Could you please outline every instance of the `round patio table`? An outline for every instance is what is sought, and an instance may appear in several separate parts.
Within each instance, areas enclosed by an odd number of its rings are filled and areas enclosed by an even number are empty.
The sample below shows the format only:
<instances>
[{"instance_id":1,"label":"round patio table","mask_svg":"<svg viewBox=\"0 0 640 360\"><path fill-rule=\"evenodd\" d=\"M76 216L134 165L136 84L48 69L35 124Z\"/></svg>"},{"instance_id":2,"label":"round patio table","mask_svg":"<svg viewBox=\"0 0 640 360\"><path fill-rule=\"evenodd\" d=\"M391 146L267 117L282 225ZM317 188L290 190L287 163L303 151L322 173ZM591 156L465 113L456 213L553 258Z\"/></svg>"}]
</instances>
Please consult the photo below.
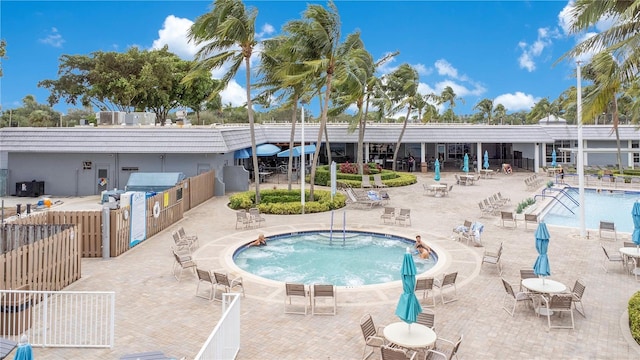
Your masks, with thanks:
<instances>
[{"instance_id":1,"label":"round patio table","mask_svg":"<svg viewBox=\"0 0 640 360\"><path fill-rule=\"evenodd\" d=\"M636 247L624 247L619 249L620 253L624 254L624 255L636 258L640 258L640 250ZM640 275L640 268L637 267L631 271L635 275Z\"/></svg>"},{"instance_id":2,"label":"round patio table","mask_svg":"<svg viewBox=\"0 0 640 360\"><path fill-rule=\"evenodd\" d=\"M566 286L563 284L557 281L549 279L537 278L522 279L522 286L534 292L545 294L550 294L561 293L566 290ZM552 315L554 312L547 314L547 309L541 307L536 310L540 315Z\"/></svg>"},{"instance_id":3,"label":"round patio table","mask_svg":"<svg viewBox=\"0 0 640 360\"><path fill-rule=\"evenodd\" d=\"M430 347L435 343L437 336L433 330L426 326L420 324L414 323L410 325L404 322L397 322L385 326L383 332L385 338L389 341L402 347L414 349L421 349Z\"/></svg>"}]
</instances>

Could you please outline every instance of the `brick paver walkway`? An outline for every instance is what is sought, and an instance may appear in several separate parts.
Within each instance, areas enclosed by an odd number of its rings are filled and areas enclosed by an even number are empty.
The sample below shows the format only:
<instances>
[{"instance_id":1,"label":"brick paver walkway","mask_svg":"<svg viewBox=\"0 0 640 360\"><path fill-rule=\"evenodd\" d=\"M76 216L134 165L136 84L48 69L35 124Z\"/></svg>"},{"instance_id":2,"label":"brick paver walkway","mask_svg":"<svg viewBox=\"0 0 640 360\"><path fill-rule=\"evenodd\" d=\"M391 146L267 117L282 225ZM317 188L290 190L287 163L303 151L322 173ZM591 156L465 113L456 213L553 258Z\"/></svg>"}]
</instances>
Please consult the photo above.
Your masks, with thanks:
<instances>
[{"instance_id":1,"label":"brick paver walkway","mask_svg":"<svg viewBox=\"0 0 640 360\"><path fill-rule=\"evenodd\" d=\"M472 186L455 186L448 197L438 198L423 195L422 184L433 182L431 174L418 174L418 185L388 189L392 206L411 208L412 226L381 225L381 209L364 210L347 206L347 228L395 234L412 239L419 233L444 259L433 272L440 276L443 272L458 271L458 301L435 307L437 335L449 339L463 333L464 339L459 352L460 359L640 359L640 347L631 342L624 330L625 312L629 297L640 288L640 282L624 274L619 264L611 264L608 274L601 267L603 256L597 232L591 231L588 239L579 238L577 230L550 226L549 256L553 278L571 287L578 277L586 284L584 302L587 318L575 313L575 330L554 329L548 332L545 317L537 317L531 309L519 306L513 318L502 310L503 288L495 266L480 267L483 247L473 247L451 240L452 229L466 219L484 223L483 244L493 250L504 241L503 276L515 285L519 280L519 269L531 267L537 257L533 229L525 230L522 221L516 229L503 229L497 216L481 218L477 202L498 191L513 200L505 209L514 210L518 202L534 194L525 189L524 178L531 173L516 173L510 176L499 175L492 179L483 179ZM187 273L179 283L172 275L171 231L180 226L199 236L201 247L193 254L202 268L238 271L230 262L232 251L239 244L255 239L259 231L267 235L309 229L327 229L331 219L328 213L291 216L266 215L266 227L249 230L235 230L235 213L227 207L228 196L215 198L187 213L184 220L119 257L110 260L83 259L82 278L67 290L116 290L116 342L113 349L33 349L37 359L114 359L126 353L159 350L176 357L193 358L215 325L221 314L221 304L195 297L196 277ZM335 317L283 314L284 285L244 273L246 296L242 301L242 319L240 359L360 359L364 345L358 321L363 314L370 313L378 326L398 321L393 312L402 288L399 281L383 285L338 289L338 313ZM616 243L610 241L603 243L613 253L630 237L626 234ZM452 173L444 173L442 182L455 183ZM77 202L68 201L68 208L84 206Z\"/></svg>"}]
</instances>

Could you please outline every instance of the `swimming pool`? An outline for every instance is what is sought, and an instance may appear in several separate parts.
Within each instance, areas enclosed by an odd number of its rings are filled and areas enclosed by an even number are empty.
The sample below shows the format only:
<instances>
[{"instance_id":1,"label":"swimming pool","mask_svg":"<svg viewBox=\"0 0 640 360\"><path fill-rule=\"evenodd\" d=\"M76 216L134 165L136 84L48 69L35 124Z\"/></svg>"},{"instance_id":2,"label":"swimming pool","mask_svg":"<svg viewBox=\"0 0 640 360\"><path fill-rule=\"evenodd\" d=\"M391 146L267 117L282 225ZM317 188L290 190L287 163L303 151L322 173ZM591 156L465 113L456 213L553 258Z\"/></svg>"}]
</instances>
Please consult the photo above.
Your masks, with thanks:
<instances>
[{"instance_id":1,"label":"swimming pool","mask_svg":"<svg viewBox=\"0 0 640 360\"><path fill-rule=\"evenodd\" d=\"M633 230L633 224L631 213L634 202L640 200L640 192L631 192L602 190L598 192L594 189L585 189L585 225L587 229L599 229L599 221L611 221L615 222L617 231L631 233ZM564 195L559 200L575 213L573 214L556 200L551 202L552 207L543 216L545 223L552 225L556 225L572 227L579 227L579 207ZM573 188L567 192L575 201L579 200L578 190Z\"/></svg>"},{"instance_id":2,"label":"swimming pool","mask_svg":"<svg viewBox=\"0 0 640 360\"><path fill-rule=\"evenodd\" d=\"M332 236L327 231L309 231L268 237L268 246L252 247L243 246L236 251L233 257L235 264L241 269L261 277L277 281L309 284L318 283L326 283L341 286L357 286L377 284L400 280L400 269L406 248L410 247L413 252L414 240L391 235L366 232L347 231L343 236L343 232L334 232ZM415 264L418 274L425 272L435 266L438 257L433 251L431 257L425 260L414 255Z\"/></svg>"}]
</instances>

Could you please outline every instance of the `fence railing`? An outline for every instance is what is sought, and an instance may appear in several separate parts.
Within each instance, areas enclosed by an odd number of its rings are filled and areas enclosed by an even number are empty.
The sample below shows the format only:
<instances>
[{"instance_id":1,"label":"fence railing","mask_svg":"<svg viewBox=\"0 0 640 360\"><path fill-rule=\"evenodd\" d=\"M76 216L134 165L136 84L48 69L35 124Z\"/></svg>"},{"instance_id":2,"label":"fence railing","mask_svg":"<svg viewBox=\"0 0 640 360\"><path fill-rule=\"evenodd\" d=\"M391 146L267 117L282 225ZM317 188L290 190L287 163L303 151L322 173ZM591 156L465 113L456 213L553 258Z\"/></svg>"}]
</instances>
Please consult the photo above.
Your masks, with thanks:
<instances>
[{"instance_id":1,"label":"fence railing","mask_svg":"<svg viewBox=\"0 0 640 360\"><path fill-rule=\"evenodd\" d=\"M194 360L228 360L235 359L239 351L240 347L240 294L232 293L226 293L222 295L223 313L219 321L196 356Z\"/></svg>"},{"instance_id":2,"label":"fence railing","mask_svg":"<svg viewBox=\"0 0 640 360\"><path fill-rule=\"evenodd\" d=\"M113 347L114 343L115 311L115 292L42 291L8 290L0 290L0 336L18 342L23 334L28 336L30 343L35 346L58 347Z\"/></svg>"}]
</instances>

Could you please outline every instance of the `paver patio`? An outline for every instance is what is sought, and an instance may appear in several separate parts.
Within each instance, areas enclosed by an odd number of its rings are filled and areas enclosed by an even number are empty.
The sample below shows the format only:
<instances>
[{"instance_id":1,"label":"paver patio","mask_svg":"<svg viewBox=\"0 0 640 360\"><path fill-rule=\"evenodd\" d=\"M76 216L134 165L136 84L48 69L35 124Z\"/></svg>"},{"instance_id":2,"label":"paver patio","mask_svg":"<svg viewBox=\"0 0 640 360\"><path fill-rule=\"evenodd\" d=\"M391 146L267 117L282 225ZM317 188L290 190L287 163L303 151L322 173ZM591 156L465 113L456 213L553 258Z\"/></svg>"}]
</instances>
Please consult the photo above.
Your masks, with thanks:
<instances>
[{"instance_id":1,"label":"paver patio","mask_svg":"<svg viewBox=\"0 0 640 360\"><path fill-rule=\"evenodd\" d=\"M555 329L548 332L545 318L536 316L532 310L519 306L513 318L502 310L503 288L495 266L480 266L483 247L473 247L452 240L452 229L467 219L485 224L482 240L487 248L494 249L503 241L503 277L517 285L520 268L531 268L537 256L533 229L525 230L521 220L516 229L502 228L498 216L480 218L479 201L499 191L513 200L505 208L513 211L518 202L533 195L525 186L524 178L532 174L523 172L483 179L472 186L455 186L447 197L437 198L423 195L423 184L433 182L431 174L418 174L418 183L408 187L386 189L391 197L390 206L411 208L412 226L383 225L380 216L382 209L367 210L346 206L347 228L394 234L413 239L418 233L444 258L433 271L437 276L446 271L458 271L458 301L435 307L437 335L451 340L460 333L465 334L459 353L460 359L640 359L640 346L633 344L623 330L628 299L640 286L633 277L625 275L618 264L610 264L608 274L600 267L603 257L596 231L590 231L588 239L581 239L575 229L549 226L551 237L548 251L553 278L571 287L578 277L586 284L584 299L586 318L575 312L576 330ZM238 272L230 260L233 249L263 233L268 237L273 234L310 229L328 229L330 222L329 213L287 216L264 215L267 224L259 229L235 230L235 212L227 207L228 196L215 198L188 212L183 220L119 257L108 260L83 258L81 280L69 286L68 290L116 291L116 341L113 349L97 349L35 348L34 355L40 359L115 359L126 353L160 350L171 356L193 359L221 315L221 304L194 296L197 282L195 275L186 272L179 283L172 275L171 232L180 226L199 236L201 246L193 253L200 267ZM358 321L363 314L371 313L377 326L399 321L393 312L402 289L401 282L355 288L338 287L338 315L320 316L283 314L284 285L243 273L247 298L242 299L241 348L237 359L360 359L364 345ZM623 234L616 243L609 241L603 245L615 252L630 234ZM68 200L60 208L87 207L87 201ZM441 182L456 183L452 173L443 173ZM90 205L97 206L97 198L88 198Z\"/></svg>"}]
</instances>

